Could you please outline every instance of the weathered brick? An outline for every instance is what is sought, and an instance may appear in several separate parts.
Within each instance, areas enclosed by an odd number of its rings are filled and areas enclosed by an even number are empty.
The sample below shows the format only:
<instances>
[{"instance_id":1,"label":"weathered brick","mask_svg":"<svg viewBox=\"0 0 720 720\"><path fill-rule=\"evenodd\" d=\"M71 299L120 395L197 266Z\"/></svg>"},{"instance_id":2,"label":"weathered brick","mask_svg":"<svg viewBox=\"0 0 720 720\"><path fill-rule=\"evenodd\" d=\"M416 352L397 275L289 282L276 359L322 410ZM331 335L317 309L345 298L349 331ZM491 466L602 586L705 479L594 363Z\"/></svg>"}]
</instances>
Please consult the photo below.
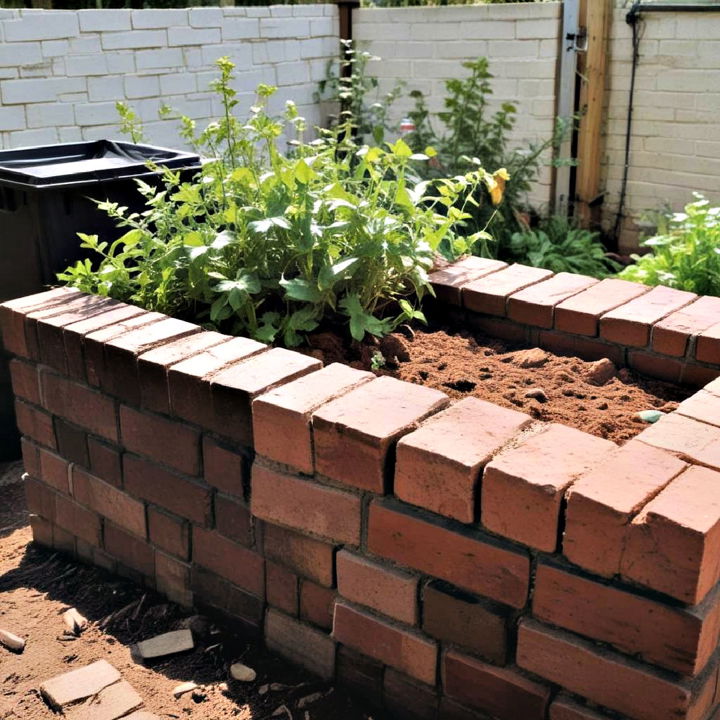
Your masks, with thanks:
<instances>
[{"instance_id":1,"label":"weathered brick","mask_svg":"<svg viewBox=\"0 0 720 720\"><path fill-rule=\"evenodd\" d=\"M717 645L720 632L720 596L716 596L705 607L688 610L671 606L628 590L603 584L542 562L537 568L532 610L534 618L611 645L623 652L637 656L652 664L686 675L696 675L704 668Z\"/></svg>"},{"instance_id":2,"label":"weathered brick","mask_svg":"<svg viewBox=\"0 0 720 720\"><path fill-rule=\"evenodd\" d=\"M322 585L329 587L334 585L334 549L332 545L285 529L275 525L264 523L263 528L263 551L265 556L289 567L299 574L314 580Z\"/></svg>"},{"instance_id":3,"label":"weathered brick","mask_svg":"<svg viewBox=\"0 0 720 720\"><path fill-rule=\"evenodd\" d=\"M549 329L553 327L555 306L562 301L594 285L598 282L595 278L571 273L560 272L552 277L515 293L508 298L507 309L508 316L513 320L521 323Z\"/></svg>"},{"instance_id":4,"label":"weathered brick","mask_svg":"<svg viewBox=\"0 0 720 720\"><path fill-rule=\"evenodd\" d=\"M239 497L244 497L246 488L249 484L249 463L246 456L235 452L219 444L211 438L204 436L203 443L204 478L207 483L221 491Z\"/></svg>"},{"instance_id":5,"label":"weathered brick","mask_svg":"<svg viewBox=\"0 0 720 720\"><path fill-rule=\"evenodd\" d=\"M89 460L87 436L85 432L60 418L54 418L54 425L57 444L60 455L70 462L85 467L89 467Z\"/></svg>"},{"instance_id":6,"label":"weathered brick","mask_svg":"<svg viewBox=\"0 0 720 720\"><path fill-rule=\"evenodd\" d=\"M136 496L201 525L209 525L212 517L211 496L211 489L199 482L193 481L145 460L125 453L123 460L124 488L129 492Z\"/></svg>"},{"instance_id":7,"label":"weathered brick","mask_svg":"<svg viewBox=\"0 0 720 720\"><path fill-rule=\"evenodd\" d=\"M297 617L299 604L298 589L298 577L282 566L269 560L266 563L266 598L269 605L279 609L293 617Z\"/></svg>"},{"instance_id":8,"label":"weathered brick","mask_svg":"<svg viewBox=\"0 0 720 720\"><path fill-rule=\"evenodd\" d=\"M395 477L395 495L407 502L466 523L474 522L477 502L476 493L479 476L483 468L502 447L532 421L526 414L503 408L476 398L466 398L437 415L432 417L417 430L401 438L398 444Z\"/></svg>"},{"instance_id":9,"label":"weathered brick","mask_svg":"<svg viewBox=\"0 0 720 720\"><path fill-rule=\"evenodd\" d=\"M29 514L29 521L32 531L32 536L33 542L46 547L53 547L53 526L51 522L44 518L34 514Z\"/></svg>"},{"instance_id":10,"label":"weathered brick","mask_svg":"<svg viewBox=\"0 0 720 720\"><path fill-rule=\"evenodd\" d=\"M506 316L507 300L513 294L525 288L552 277L553 273L548 270L515 264L507 268L480 279L467 283L462 290L462 297L464 306L471 311L499 316Z\"/></svg>"},{"instance_id":11,"label":"weathered brick","mask_svg":"<svg viewBox=\"0 0 720 720\"><path fill-rule=\"evenodd\" d=\"M261 627L263 620L264 602L262 598L237 588L219 576L197 565L193 565L191 572L191 588L195 601L200 607L207 606L222 613L230 620L235 623L241 623L245 630L253 634L257 633Z\"/></svg>"},{"instance_id":12,"label":"weathered brick","mask_svg":"<svg viewBox=\"0 0 720 720\"><path fill-rule=\"evenodd\" d=\"M147 511L148 534L150 541L167 552L183 560L188 560L190 555L190 528L188 522L179 517L173 516L154 507L149 507Z\"/></svg>"},{"instance_id":13,"label":"weathered brick","mask_svg":"<svg viewBox=\"0 0 720 720\"><path fill-rule=\"evenodd\" d=\"M195 429L185 424L170 420L157 415L142 412L121 404L120 411L120 428L124 447L137 454L142 455L187 475L197 475L200 471L200 433Z\"/></svg>"},{"instance_id":14,"label":"weathered brick","mask_svg":"<svg viewBox=\"0 0 720 720\"><path fill-rule=\"evenodd\" d=\"M390 449L401 436L413 430L420 421L446 406L449 400L443 393L429 388L402 382L393 378L382 377L363 385L320 408L313 414L313 432L315 447L315 468L317 472L345 484L379 493L385 492L387 460Z\"/></svg>"},{"instance_id":15,"label":"weathered brick","mask_svg":"<svg viewBox=\"0 0 720 720\"><path fill-rule=\"evenodd\" d=\"M24 486L27 508L29 512L40 516L49 521L54 522L55 518L56 500L57 494L46 485L31 477L27 477L24 482Z\"/></svg>"},{"instance_id":16,"label":"weathered brick","mask_svg":"<svg viewBox=\"0 0 720 720\"><path fill-rule=\"evenodd\" d=\"M17 427L21 434L28 437L44 446L55 449L57 448L56 440L52 416L31 406L17 399L15 405L15 416Z\"/></svg>"},{"instance_id":17,"label":"weathered brick","mask_svg":"<svg viewBox=\"0 0 720 720\"><path fill-rule=\"evenodd\" d=\"M423 682L434 685L436 680L437 660L438 649L435 643L410 630L393 625L360 610L342 601L338 601L335 606L333 637L338 641L403 672Z\"/></svg>"},{"instance_id":18,"label":"weathered brick","mask_svg":"<svg viewBox=\"0 0 720 720\"><path fill-rule=\"evenodd\" d=\"M220 494L215 494L215 520L217 530L224 536L244 545L250 546L253 540L252 525L252 518L246 504L238 499Z\"/></svg>"},{"instance_id":19,"label":"weathered brick","mask_svg":"<svg viewBox=\"0 0 720 720\"><path fill-rule=\"evenodd\" d=\"M651 501L633 521L629 529L621 566L623 576L690 604L697 604L720 579L720 473L702 467L691 467L670 483Z\"/></svg>"},{"instance_id":20,"label":"weathered brick","mask_svg":"<svg viewBox=\"0 0 720 720\"><path fill-rule=\"evenodd\" d=\"M308 580L300 580L300 619L328 631L332 630L334 604L337 593L334 589L323 587Z\"/></svg>"},{"instance_id":21,"label":"weathered brick","mask_svg":"<svg viewBox=\"0 0 720 720\"><path fill-rule=\"evenodd\" d=\"M650 340L651 326L670 314L691 303L697 296L692 293L677 290L662 286L657 286L648 292L610 311L600 318L600 333L603 338L620 344L624 346L646 347Z\"/></svg>"},{"instance_id":22,"label":"weathered brick","mask_svg":"<svg viewBox=\"0 0 720 720\"><path fill-rule=\"evenodd\" d=\"M112 521L118 526L144 539L147 535L147 530L144 504L128 495L114 486L103 481L91 475L78 467L73 467L72 473L73 483L73 496L79 502Z\"/></svg>"},{"instance_id":23,"label":"weathered brick","mask_svg":"<svg viewBox=\"0 0 720 720\"><path fill-rule=\"evenodd\" d=\"M628 527L632 519L655 494L688 466L671 454L636 441L632 441L607 456L604 462L580 477L568 490L563 541L563 554L574 563L602 576L610 577L620 572L620 563Z\"/></svg>"},{"instance_id":24,"label":"weathered brick","mask_svg":"<svg viewBox=\"0 0 720 720\"><path fill-rule=\"evenodd\" d=\"M456 531L445 521L429 521L401 506L374 501L370 509L368 540L368 549L373 553L447 581L465 589L497 600L513 607L521 608L527 600L529 582L529 559L526 554L507 548L495 541L470 531Z\"/></svg>"},{"instance_id":25,"label":"weathered brick","mask_svg":"<svg viewBox=\"0 0 720 720\"><path fill-rule=\"evenodd\" d=\"M685 365L684 361L648 352L635 350L627 352L627 365L641 375L657 378L666 382L673 383L680 383Z\"/></svg>"},{"instance_id":26,"label":"weathered brick","mask_svg":"<svg viewBox=\"0 0 720 720\"><path fill-rule=\"evenodd\" d=\"M21 451L23 466L26 473L31 477L37 479L40 475L39 452L39 447L28 438L24 437L21 440Z\"/></svg>"},{"instance_id":27,"label":"weathered brick","mask_svg":"<svg viewBox=\"0 0 720 720\"><path fill-rule=\"evenodd\" d=\"M319 407L374 377L371 373L359 371L338 363L334 364L284 385L256 398L253 403L253 432L255 451L260 455L291 466L310 475L314 470L311 425L311 415Z\"/></svg>"},{"instance_id":28,"label":"weathered brick","mask_svg":"<svg viewBox=\"0 0 720 720\"><path fill-rule=\"evenodd\" d=\"M482 481L481 508L482 524L491 531L538 549L553 552L557 548L561 506L565 490L582 474L604 459L616 446L611 442L559 424L552 424L543 432L533 436L516 448L496 458L486 467Z\"/></svg>"},{"instance_id":29,"label":"weathered brick","mask_svg":"<svg viewBox=\"0 0 720 720\"><path fill-rule=\"evenodd\" d=\"M513 669L496 667L465 655L455 650L451 650L443 657L443 672L445 691L448 696L491 715L499 720L544 720L546 711L550 698L550 687L525 677Z\"/></svg>"},{"instance_id":30,"label":"weathered brick","mask_svg":"<svg viewBox=\"0 0 720 720\"><path fill-rule=\"evenodd\" d=\"M649 287L644 285L614 278L606 278L600 282L573 296L564 300L555 307L555 329L570 333L591 336L597 336L599 326L599 318L606 313L649 291Z\"/></svg>"},{"instance_id":31,"label":"weathered brick","mask_svg":"<svg viewBox=\"0 0 720 720\"><path fill-rule=\"evenodd\" d=\"M334 676L335 662L335 643L329 636L322 632L309 627L271 608L267 611L265 626L265 638L267 646L285 657L292 662L302 666L324 679L329 680Z\"/></svg>"},{"instance_id":32,"label":"weathered brick","mask_svg":"<svg viewBox=\"0 0 720 720\"><path fill-rule=\"evenodd\" d=\"M500 317L482 315L478 313L469 313L465 322L468 328L486 335L490 337L506 340L514 343L525 343L528 339L531 328Z\"/></svg>"},{"instance_id":33,"label":"weathered brick","mask_svg":"<svg viewBox=\"0 0 720 720\"><path fill-rule=\"evenodd\" d=\"M654 325L652 332L652 349L656 352L677 357L684 357L686 353L690 339L720 321L720 298L714 297L700 297L696 301L669 315ZM720 355L715 362L720 364Z\"/></svg>"},{"instance_id":34,"label":"weathered brick","mask_svg":"<svg viewBox=\"0 0 720 720\"><path fill-rule=\"evenodd\" d=\"M240 588L261 597L263 596L265 585L263 558L255 552L224 537L218 533L195 526L193 530L193 561L206 568Z\"/></svg>"},{"instance_id":35,"label":"weathered brick","mask_svg":"<svg viewBox=\"0 0 720 720\"><path fill-rule=\"evenodd\" d=\"M210 429L245 445L252 446L253 442L252 413L252 403L254 398L274 387L291 381L321 368L322 364L316 359L282 348L273 348L259 356L250 358L230 366L214 375L211 380L211 391L213 407L213 423Z\"/></svg>"},{"instance_id":36,"label":"weathered brick","mask_svg":"<svg viewBox=\"0 0 720 720\"><path fill-rule=\"evenodd\" d=\"M438 697L436 687L427 684L418 682L389 667L385 671L383 684L384 690L385 707L397 720L435 720L438 703Z\"/></svg>"},{"instance_id":37,"label":"weathered brick","mask_svg":"<svg viewBox=\"0 0 720 720\"><path fill-rule=\"evenodd\" d=\"M39 475L38 479L57 490L65 494L69 494L70 490L69 479L69 464L63 457L43 448L38 448Z\"/></svg>"},{"instance_id":38,"label":"weathered brick","mask_svg":"<svg viewBox=\"0 0 720 720\"><path fill-rule=\"evenodd\" d=\"M538 346L558 354L579 357L586 360L593 361L605 358L609 359L619 366L625 365L625 349L618 346L599 339L576 335L572 335L555 331L539 330L536 341Z\"/></svg>"},{"instance_id":39,"label":"weathered brick","mask_svg":"<svg viewBox=\"0 0 720 720\"><path fill-rule=\"evenodd\" d=\"M696 359L700 362L710 363L716 365L720 364L720 322L704 330L698 335L696 343Z\"/></svg>"},{"instance_id":40,"label":"weathered brick","mask_svg":"<svg viewBox=\"0 0 720 720\"><path fill-rule=\"evenodd\" d=\"M88 437L88 449L90 464L90 468L93 474L105 481L119 487L122 482L122 468L121 457L119 449L106 444L92 437Z\"/></svg>"},{"instance_id":41,"label":"weathered brick","mask_svg":"<svg viewBox=\"0 0 720 720\"><path fill-rule=\"evenodd\" d=\"M361 504L359 496L328 487L311 480L305 480L276 472L255 463L252 472L251 510L254 516L267 521L324 537L337 542L359 545L360 540Z\"/></svg>"},{"instance_id":42,"label":"weathered brick","mask_svg":"<svg viewBox=\"0 0 720 720\"><path fill-rule=\"evenodd\" d=\"M423 589L423 631L440 641L452 643L469 649L475 654L495 664L504 665L507 659L509 640L509 610L498 607L440 581L432 581Z\"/></svg>"},{"instance_id":43,"label":"weathered brick","mask_svg":"<svg viewBox=\"0 0 720 720\"><path fill-rule=\"evenodd\" d=\"M104 549L124 566L141 574L144 578L154 581L155 573L155 552L150 545L110 523L106 521L104 529Z\"/></svg>"},{"instance_id":44,"label":"weathered brick","mask_svg":"<svg viewBox=\"0 0 720 720\"><path fill-rule=\"evenodd\" d=\"M696 393L682 402L677 409L677 413L711 425L720 426L720 396L701 390Z\"/></svg>"},{"instance_id":45,"label":"weathered brick","mask_svg":"<svg viewBox=\"0 0 720 720\"><path fill-rule=\"evenodd\" d=\"M207 379L227 365L266 350L265 345L246 338L234 338L229 341L213 347L192 357L177 363L169 368L168 373L169 394L172 412L182 418L208 429L212 426L214 417L211 403L210 384Z\"/></svg>"},{"instance_id":46,"label":"weathered brick","mask_svg":"<svg viewBox=\"0 0 720 720\"><path fill-rule=\"evenodd\" d=\"M38 370L36 365L16 359L12 359L9 364L13 392L15 396L23 399L35 405L41 405L41 396Z\"/></svg>"},{"instance_id":47,"label":"weathered brick","mask_svg":"<svg viewBox=\"0 0 720 720\"><path fill-rule=\"evenodd\" d=\"M684 363L681 383L693 387L702 387L714 380L720 377L720 366L709 367L690 362Z\"/></svg>"},{"instance_id":48,"label":"weathered brick","mask_svg":"<svg viewBox=\"0 0 720 720\"><path fill-rule=\"evenodd\" d=\"M45 406L49 412L104 438L117 442L118 436L114 401L110 398L81 384L68 380L53 373L41 370L41 384Z\"/></svg>"},{"instance_id":49,"label":"weathered brick","mask_svg":"<svg viewBox=\"0 0 720 720\"><path fill-rule=\"evenodd\" d=\"M339 645L337 651L336 682L364 701L367 706L380 707L382 700L384 665L345 646Z\"/></svg>"},{"instance_id":50,"label":"weathered brick","mask_svg":"<svg viewBox=\"0 0 720 720\"><path fill-rule=\"evenodd\" d=\"M54 521L57 526L95 547L100 546L101 540L101 524L99 516L95 513L83 507L66 496L58 494L55 499L55 514Z\"/></svg>"},{"instance_id":51,"label":"weathered brick","mask_svg":"<svg viewBox=\"0 0 720 720\"><path fill-rule=\"evenodd\" d=\"M53 525L53 548L59 552L65 553L74 556L76 553L76 540L75 536L58 525Z\"/></svg>"},{"instance_id":52,"label":"weathered brick","mask_svg":"<svg viewBox=\"0 0 720 720\"><path fill-rule=\"evenodd\" d=\"M191 565L158 551L155 552L155 583L157 591L167 596L170 600L188 608L193 605L193 597L190 588Z\"/></svg>"},{"instance_id":53,"label":"weathered brick","mask_svg":"<svg viewBox=\"0 0 720 720\"><path fill-rule=\"evenodd\" d=\"M608 716L591 709L583 706L568 698L559 696L552 703L549 710L549 720L607 720Z\"/></svg>"},{"instance_id":54,"label":"weathered brick","mask_svg":"<svg viewBox=\"0 0 720 720\"><path fill-rule=\"evenodd\" d=\"M629 660L615 653L604 652L599 648L568 633L550 629L532 620L523 620L520 624L517 654L517 661L519 666L591 701L639 720L676 720L680 718L701 718L709 708L712 698L712 691L708 694L706 684L694 692L686 685L658 673L649 667ZM711 682L714 688L715 680L714 675Z\"/></svg>"},{"instance_id":55,"label":"weathered brick","mask_svg":"<svg viewBox=\"0 0 720 720\"><path fill-rule=\"evenodd\" d=\"M418 624L418 608L417 595L418 579L408 573L382 565L342 549L336 558L338 589L341 596L357 604L364 605L385 615L411 625Z\"/></svg>"},{"instance_id":56,"label":"weathered brick","mask_svg":"<svg viewBox=\"0 0 720 720\"><path fill-rule=\"evenodd\" d=\"M482 258L475 256L470 256L430 274L429 279L438 301L458 306L462 304L461 291L464 286L473 281L507 267L506 263L498 260Z\"/></svg>"}]
</instances>

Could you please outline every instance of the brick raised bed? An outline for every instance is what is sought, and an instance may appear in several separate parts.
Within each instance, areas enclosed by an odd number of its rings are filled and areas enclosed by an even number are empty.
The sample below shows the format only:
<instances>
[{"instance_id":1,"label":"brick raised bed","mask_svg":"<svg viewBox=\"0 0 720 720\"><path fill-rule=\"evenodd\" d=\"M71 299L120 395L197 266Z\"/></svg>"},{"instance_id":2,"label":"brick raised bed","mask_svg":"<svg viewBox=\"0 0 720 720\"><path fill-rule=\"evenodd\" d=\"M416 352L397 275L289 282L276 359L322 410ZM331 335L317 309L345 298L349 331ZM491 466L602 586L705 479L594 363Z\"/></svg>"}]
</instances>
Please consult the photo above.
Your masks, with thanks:
<instances>
[{"instance_id":1,"label":"brick raised bed","mask_svg":"<svg viewBox=\"0 0 720 720\"><path fill-rule=\"evenodd\" d=\"M443 313L488 332L590 357L604 356L658 376L706 386L624 447L560 425L537 423L526 415L471 398L453 404L438 391L315 360L300 354L202 330L194 325L64 288L0 305L3 342L10 353L27 476L26 484L35 540L135 578L183 604L215 609L264 637L269 646L326 678L335 678L400 717L454 719L492 717L502 720L597 720L621 717L637 720L707 720L720 704L720 378L720 300L611 280L603 281L472 259L433 275Z\"/></svg>"}]
</instances>

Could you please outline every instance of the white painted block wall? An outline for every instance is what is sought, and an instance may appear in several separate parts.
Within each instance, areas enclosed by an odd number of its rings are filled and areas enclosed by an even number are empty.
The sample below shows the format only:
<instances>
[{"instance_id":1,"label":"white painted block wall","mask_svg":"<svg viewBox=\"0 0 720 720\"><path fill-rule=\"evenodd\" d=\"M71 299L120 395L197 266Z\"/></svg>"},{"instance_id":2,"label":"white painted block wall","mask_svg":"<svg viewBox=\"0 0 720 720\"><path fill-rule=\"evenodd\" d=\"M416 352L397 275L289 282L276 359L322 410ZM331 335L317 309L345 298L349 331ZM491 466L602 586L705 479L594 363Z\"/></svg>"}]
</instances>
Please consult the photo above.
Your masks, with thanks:
<instances>
[{"instance_id":1,"label":"white painted block wall","mask_svg":"<svg viewBox=\"0 0 720 720\"><path fill-rule=\"evenodd\" d=\"M207 8L160 10L0 11L0 147L7 148L119 136L115 101L127 101L145 122L149 142L181 148L176 121L158 119L158 110L163 103L196 120L200 128L221 111L209 88L209 84L217 75L212 63L226 54L236 63L236 88L240 93L241 108L251 106L259 82L279 86L271 107L281 111L286 100L293 99L311 126L325 122L313 97L318 81L325 76L328 61L338 55L339 39L337 6L327 4L290 6Z\"/></svg>"}]
</instances>

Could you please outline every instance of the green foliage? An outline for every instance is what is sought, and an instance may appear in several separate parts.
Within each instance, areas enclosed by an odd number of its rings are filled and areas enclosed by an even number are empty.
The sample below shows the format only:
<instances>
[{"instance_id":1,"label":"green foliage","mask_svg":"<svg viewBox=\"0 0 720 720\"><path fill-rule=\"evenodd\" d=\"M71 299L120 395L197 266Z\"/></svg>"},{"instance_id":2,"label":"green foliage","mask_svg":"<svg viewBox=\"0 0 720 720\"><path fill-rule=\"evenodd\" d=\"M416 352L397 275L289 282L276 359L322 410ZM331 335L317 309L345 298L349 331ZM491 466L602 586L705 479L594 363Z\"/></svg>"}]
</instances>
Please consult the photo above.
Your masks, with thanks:
<instances>
[{"instance_id":1,"label":"green foliage","mask_svg":"<svg viewBox=\"0 0 720 720\"><path fill-rule=\"evenodd\" d=\"M110 245L94 236L81 235L83 246L98 253L99 264L86 260L65 271L59 279L82 290L119 299L170 314L200 319L206 326L294 347L323 322L345 325L355 340L392 331L399 323L424 317L415 305L429 289L427 273L440 246L462 247L460 232L468 214L461 211L463 195L472 196L481 184L491 182L493 177L480 168L452 180L415 183L415 166L428 160L431 153L414 153L402 140L376 148L355 142L348 121L311 142L304 141L305 123L290 102L282 119L269 115L265 104L275 89L261 84L247 120L236 117L237 96L232 84L234 66L226 57L217 62L221 77L213 84L224 108L222 116L198 133L192 120L182 119L182 134L205 156L213 158L192 181L183 181L178 173L164 170L164 188L138 182L147 209L137 214L110 202L100 206L128 232ZM294 135L290 155L280 151L281 135Z\"/></svg>"},{"instance_id":2,"label":"green foliage","mask_svg":"<svg viewBox=\"0 0 720 720\"><path fill-rule=\"evenodd\" d=\"M622 278L650 285L663 285L704 295L720 295L720 207L711 207L708 200L696 193L696 200L686 205L684 213L668 214L663 222L659 225L660 233L644 241L641 245L650 249L649 255L632 255L636 263L627 267L618 276Z\"/></svg>"},{"instance_id":3,"label":"green foliage","mask_svg":"<svg viewBox=\"0 0 720 720\"><path fill-rule=\"evenodd\" d=\"M510 251L518 262L559 272L567 272L583 274L601 278L617 271L620 267L607 257L605 249L598 237L598 233L574 227L568 219L560 216L552 216L542 222L537 229L529 229L513 234L510 245Z\"/></svg>"}]
</instances>

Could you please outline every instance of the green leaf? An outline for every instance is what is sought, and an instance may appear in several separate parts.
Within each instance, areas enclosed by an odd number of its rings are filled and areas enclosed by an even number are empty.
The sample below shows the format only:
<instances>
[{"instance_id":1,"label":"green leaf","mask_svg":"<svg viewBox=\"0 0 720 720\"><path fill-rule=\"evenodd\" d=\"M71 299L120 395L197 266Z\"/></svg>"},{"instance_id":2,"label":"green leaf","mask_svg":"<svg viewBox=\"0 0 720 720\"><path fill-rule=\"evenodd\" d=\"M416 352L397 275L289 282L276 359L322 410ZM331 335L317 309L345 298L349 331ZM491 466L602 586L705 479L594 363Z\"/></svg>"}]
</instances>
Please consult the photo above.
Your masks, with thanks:
<instances>
[{"instance_id":1,"label":"green leaf","mask_svg":"<svg viewBox=\"0 0 720 720\"><path fill-rule=\"evenodd\" d=\"M306 185L310 183L317 175L304 159L300 159L295 166L295 176L297 180Z\"/></svg>"},{"instance_id":2,"label":"green leaf","mask_svg":"<svg viewBox=\"0 0 720 720\"><path fill-rule=\"evenodd\" d=\"M236 290L242 293L251 294L256 294L260 292L261 288L260 281L254 273L248 273L240 270L234 280L225 279L217 283L214 288L217 292L230 293Z\"/></svg>"},{"instance_id":3,"label":"green leaf","mask_svg":"<svg viewBox=\"0 0 720 720\"><path fill-rule=\"evenodd\" d=\"M290 280L280 279L280 285L285 288L285 292L286 299L314 303L320 302L322 298L320 291L306 280L299 278L295 278Z\"/></svg>"},{"instance_id":4,"label":"green leaf","mask_svg":"<svg viewBox=\"0 0 720 720\"><path fill-rule=\"evenodd\" d=\"M357 294L351 294L340 300L340 306L344 312L350 319L350 328L352 337L358 342L362 341L366 333L378 336L382 336L388 333L391 328L389 321L385 320L380 320L364 310Z\"/></svg>"},{"instance_id":5,"label":"green leaf","mask_svg":"<svg viewBox=\"0 0 720 720\"><path fill-rule=\"evenodd\" d=\"M249 223L248 226L252 231L258 234L265 234L273 227L279 227L288 230L292 227L286 218L281 216L277 216L255 221Z\"/></svg>"}]
</instances>

